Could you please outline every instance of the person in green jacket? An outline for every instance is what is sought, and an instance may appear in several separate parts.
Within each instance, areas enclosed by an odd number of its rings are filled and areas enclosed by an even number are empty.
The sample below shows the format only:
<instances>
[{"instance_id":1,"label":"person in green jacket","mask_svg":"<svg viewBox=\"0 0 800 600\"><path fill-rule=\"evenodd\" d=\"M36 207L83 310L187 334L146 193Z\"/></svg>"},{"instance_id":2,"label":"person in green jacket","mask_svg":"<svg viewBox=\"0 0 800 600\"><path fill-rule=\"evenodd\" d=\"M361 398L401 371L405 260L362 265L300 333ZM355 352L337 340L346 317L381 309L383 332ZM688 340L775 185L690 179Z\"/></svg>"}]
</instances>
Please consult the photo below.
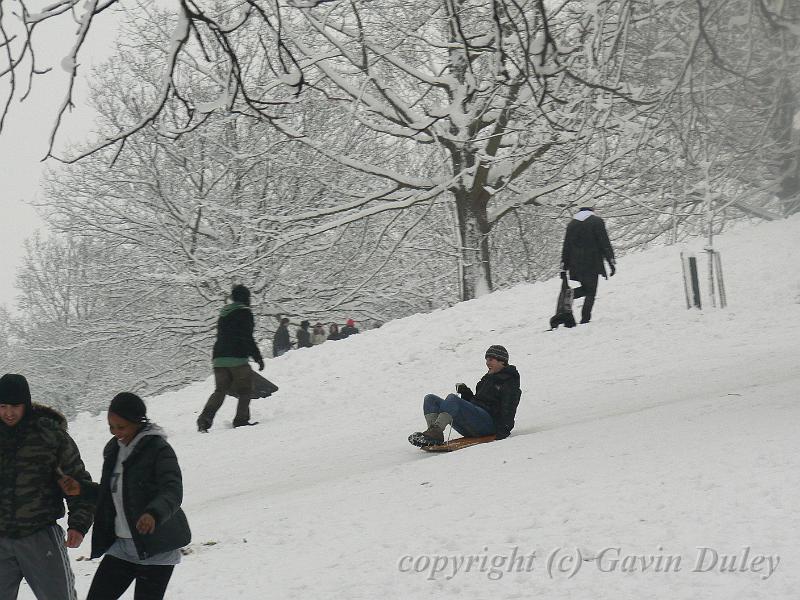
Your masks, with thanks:
<instances>
[{"instance_id":1,"label":"person in green jacket","mask_svg":"<svg viewBox=\"0 0 800 600\"><path fill-rule=\"evenodd\" d=\"M20 374L7 373L0 378L0 599L11 600L17 597L21 579L25 579L38 600L78 600L66 548L78 548L92 524L94 506L90 499L81 497L67 498L68 515L66 540L63 529L56 522L65 514L64 497L57 481L66 476L81 479L89 479L76 444L67 432L66 419L54 409L32 403L28 380Z\"/></svg>"},{"instance_id":2,"label":"person in green jacket","mask_svg":"<svg viewBox=\"0 0 800 600\"><path fill-rule=\"evenodd\" d=\"M221 309L217 325L217 336L212 353L215 388L196 421L199 432L205 433L212 426L215 415L221 407L227 394L234 394L238 399L237 409L233 422L234 427L251 425L249 404L253 394L253 373L249 365L250 357L258 364L259 371L264 370L264 362L259 348L254 339L254 319L250 306L250 291L245 285L237 285L232 288L231 295L232 302Z\"/></svg>"}]
</instances>

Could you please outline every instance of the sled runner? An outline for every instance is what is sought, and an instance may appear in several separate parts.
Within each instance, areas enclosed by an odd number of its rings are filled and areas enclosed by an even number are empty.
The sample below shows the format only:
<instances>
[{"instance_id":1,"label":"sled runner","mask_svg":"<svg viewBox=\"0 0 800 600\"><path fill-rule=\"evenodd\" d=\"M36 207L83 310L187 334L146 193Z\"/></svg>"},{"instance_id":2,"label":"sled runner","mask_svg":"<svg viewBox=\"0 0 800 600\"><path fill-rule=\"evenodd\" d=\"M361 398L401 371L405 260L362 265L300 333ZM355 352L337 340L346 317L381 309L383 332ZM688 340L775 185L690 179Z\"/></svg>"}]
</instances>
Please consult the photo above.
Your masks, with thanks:
<instances>
[{"instance_id":1,"label":"sled runner","mask_svg":"<svg viewBox=\"0 0 800 600\"><path fill-rule=\"evenodd\" d=\"M455 451L460 449L479 444L495 441L495 435L487 435L489 436L475 437L464 437L452 439L444 444L420 447L421 449L427 452L438 453Z\"/></svg>"},{"instance_id":2,"label":"sled runner","mask_svg":"<svg viewBox=\"0 0 800 600\"><path fill-rule=\"evenodd\" d=\"M576 323L572 312L573 296L574 292L569 286L566 272L563 270L560 274L562 281L561 289L557 300L556 313L550 320L550 330L557 329L559 325L563 325L568 328L575 327Z\"/></svg>"}]
</instances>

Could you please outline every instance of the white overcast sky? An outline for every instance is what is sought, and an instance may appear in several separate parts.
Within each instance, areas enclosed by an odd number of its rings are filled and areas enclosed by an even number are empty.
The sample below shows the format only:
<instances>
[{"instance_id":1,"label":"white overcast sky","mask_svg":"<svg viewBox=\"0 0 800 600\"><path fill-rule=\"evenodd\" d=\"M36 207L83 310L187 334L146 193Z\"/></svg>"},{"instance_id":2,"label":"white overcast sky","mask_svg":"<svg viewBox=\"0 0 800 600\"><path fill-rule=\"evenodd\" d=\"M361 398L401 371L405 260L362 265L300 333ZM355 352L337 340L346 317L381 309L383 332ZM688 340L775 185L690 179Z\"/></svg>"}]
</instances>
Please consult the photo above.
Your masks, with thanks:
<instances>
[{"instance_id":1,"label":"white overcast sky","mask_svg":"<svg viewBox=\"0 0 800 600\"><path fill-rule=\"evenodd\" d=\"M60 66L60 60L68 54L73 43L77 24L64 16L57 27L40 30L36 40L40 64L53 67L52 73L36 78L32 93L24 102L12 101L11 110L0 138L0 160L3 168L0 178L0 242L2 250L0 265L0 303L12 308L18 291L14 288L15 274L23 254L23 242L38 229L44 229L44 224L29 203L40 196L40 177L45 165L41 161L47 151L49 132L66 89L67 76ZM110 13L94 23L93 33L79 56L79 76L89 76L89 66L102 62L112 49L116 32L115 15ZM93 125L93 115L86 107L79 107L67 117L64 130L66 134L58 139L78 141ZM77 85L77 101L82 104L85 100L84 85Z\"/></svg>"}]
</instances>

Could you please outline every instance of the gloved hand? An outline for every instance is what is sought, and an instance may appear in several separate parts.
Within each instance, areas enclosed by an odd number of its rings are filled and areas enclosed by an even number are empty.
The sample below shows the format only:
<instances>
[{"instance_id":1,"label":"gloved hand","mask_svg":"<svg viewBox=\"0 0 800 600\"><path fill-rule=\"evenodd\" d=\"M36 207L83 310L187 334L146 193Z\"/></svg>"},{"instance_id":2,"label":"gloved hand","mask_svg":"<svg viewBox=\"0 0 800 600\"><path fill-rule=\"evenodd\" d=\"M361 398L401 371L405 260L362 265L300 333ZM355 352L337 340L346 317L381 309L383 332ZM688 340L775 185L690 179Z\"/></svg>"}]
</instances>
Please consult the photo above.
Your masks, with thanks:
<instances>
[{"instance_id":1,"label":"gloved hand","mask_svg":"<svg viewBox=\"0 0 800 600\"><path fill-rule=\"evenodd\" d=\"M263 371L264 367L264 362L262 358L260 358L255 362L257 362L259 371Z\"/></svg>"},{"instance_id":2,"label":"gloved hand","mask_svg":"<svg viewBox=\"0 0 800 600\"><path fill-rule=\"evenodd\" d=\"M616 269L615 262L611 262L609 263L610 269L610 276L614 276Z\"/></svg>"},{"instance_id":3,"label":"gloved hand","mask_svg":"<svg viewBox=\"0 0 800 600\"><path fill-rule=\"evenodd\" d=\"M458 383L456 386L456 392L464 398L471 397L473 394L469 387L464 383Z\"/></svg>"}]
</instances>

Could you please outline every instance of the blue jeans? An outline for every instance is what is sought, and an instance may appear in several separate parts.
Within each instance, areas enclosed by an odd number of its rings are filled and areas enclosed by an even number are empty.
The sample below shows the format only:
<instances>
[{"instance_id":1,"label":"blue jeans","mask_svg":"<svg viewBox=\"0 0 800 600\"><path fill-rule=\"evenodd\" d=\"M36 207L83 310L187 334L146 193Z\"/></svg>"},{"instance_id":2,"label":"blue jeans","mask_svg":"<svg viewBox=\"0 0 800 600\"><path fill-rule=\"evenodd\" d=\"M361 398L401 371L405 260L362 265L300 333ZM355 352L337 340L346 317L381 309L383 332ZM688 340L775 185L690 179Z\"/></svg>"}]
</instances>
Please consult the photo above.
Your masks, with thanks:
<instances>
[{"instance_id":1,"label":"blue jeans","mask_svg":"<svg viewBox=\"0 0 800 600\"><path fill-rule=\"evenodd\" d=\"M464 437L477 437L491 435L496 433L495 425L491 416L486 410L463 399L458 394L450 394L444 399L432 394L425 396L423 403L423 414L437 414L443 412L450 414L453 419L451 427Z\"/></svg>"}]
</instances>

